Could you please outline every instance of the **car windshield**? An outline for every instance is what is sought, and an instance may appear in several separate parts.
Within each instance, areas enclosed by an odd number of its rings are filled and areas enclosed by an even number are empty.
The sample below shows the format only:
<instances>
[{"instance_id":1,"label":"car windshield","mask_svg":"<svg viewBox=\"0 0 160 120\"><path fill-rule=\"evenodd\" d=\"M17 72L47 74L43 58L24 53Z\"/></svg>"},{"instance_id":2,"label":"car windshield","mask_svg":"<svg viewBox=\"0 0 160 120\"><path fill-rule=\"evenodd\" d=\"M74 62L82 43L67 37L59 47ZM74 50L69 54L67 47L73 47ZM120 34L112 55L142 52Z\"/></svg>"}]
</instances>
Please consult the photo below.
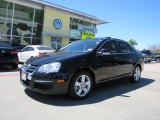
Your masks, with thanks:
<instances>
[{"instance_id":1,"label":"car windshield","mask_svg":"<svg viewBox=\"0 0 160 120\"><path fill-rule=\"evenodd\" d=\"M63 48L58 51L65 52L89 52L96 48L96 46L102 41L98 39L88 39L86 40L79 40L70 44Z\"/></svg>"},{"instance_id":2,"label":"car windshield","mask_svg":"<svg viewBox=\"0 0 160 120\"><path fill-rule=\"evenodd\" d=\"M44 46L40 46L42 47L37 47L38 50L55 50L53 48Z\"/></svg>"}]
</instances>

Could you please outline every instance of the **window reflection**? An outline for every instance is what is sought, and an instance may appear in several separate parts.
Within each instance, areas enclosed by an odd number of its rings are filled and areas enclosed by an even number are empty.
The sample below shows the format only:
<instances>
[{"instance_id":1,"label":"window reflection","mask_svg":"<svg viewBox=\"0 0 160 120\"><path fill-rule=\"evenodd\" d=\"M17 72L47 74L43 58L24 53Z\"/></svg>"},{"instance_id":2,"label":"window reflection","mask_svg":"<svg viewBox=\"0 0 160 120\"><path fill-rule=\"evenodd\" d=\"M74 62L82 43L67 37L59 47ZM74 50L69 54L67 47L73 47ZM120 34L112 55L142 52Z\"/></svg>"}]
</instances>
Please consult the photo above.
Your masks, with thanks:
<instances>
[{"instance_id":1,"label":"window reflection","mask_svg":"<svg viewBox=\"0 0 160 120\"><path fill-rule=\"evenodd\" d=\"M14 9L13 7L13 3L8 2L3 0L0 0L0 40L7 41L10 43L12 40L12 44L22 44L26 45L31 44L41 44L42 37L43 19L43 10L41 10L29 7L17 4L14 5ZM13 8L14 10L14 15L13 12ZM14 18L12 21L12 17Z\"/></svg>"},{"instance_id":2,"label":"window reflection","mask_svg":"<svg viewBox=\"0 0 160 120\"><path fill-rule=\"evenodd\" d=\"M28 21L32 22L33 20L34 9L29 7L24 6L16 4L15 5L14 15L14 19L16 19L21 20Z\"/></svg>"},{"instance_id":3,"label":"window reflection","mask_svg":"<svg viewBox=\"0 0 160 120\"><path fill-rule=\"evenodd\" d=\"M81 20L76 18L72 18L71 16L70 21L70 35L78 39L81 39L81 33L83 32L94 33L92 34L96 33L97 29L96 31L96 24L90 22L84 21L86 20Z\"/></svg>"}]
</instances>

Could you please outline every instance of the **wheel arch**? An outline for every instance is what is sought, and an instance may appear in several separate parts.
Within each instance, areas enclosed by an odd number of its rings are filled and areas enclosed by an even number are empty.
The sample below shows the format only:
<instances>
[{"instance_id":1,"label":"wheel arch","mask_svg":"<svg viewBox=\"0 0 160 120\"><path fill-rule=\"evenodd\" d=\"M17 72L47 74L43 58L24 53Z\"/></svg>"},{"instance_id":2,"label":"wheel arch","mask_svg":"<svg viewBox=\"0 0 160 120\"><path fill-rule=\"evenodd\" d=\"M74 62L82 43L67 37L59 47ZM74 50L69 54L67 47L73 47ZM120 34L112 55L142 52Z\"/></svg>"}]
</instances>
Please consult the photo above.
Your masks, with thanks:
<instances>
[{"instance_id":1,"label":"wheel arch","mask_svg":"<svg viewBox=\"0 0 160 120\"><path fill-rule=\"evenodd\" d=\"M95 86L96 83L96 76L95 76L95 73L93 72L93 70L91 70L90 68L81 68L75 71L71 76L70 79L68 88L70 86L70 83L72 79L77 74L81 72L85 71L85 72L88 72L92 76L93 79L93 84ZM69 88L68 89L69 89Z\"/></svg>"},{"instance_id":2,"label":"wheel arch","mask_svg":"<svg viewBox=\"0 0 160 120\"><path fill-rule=\"evenodd\" d=\"M143 67L141 64L142 63L138 63L134 65L132 71L131 75L133 75L134 71L134 70L138 65L140 68L142 73Z\"/></svg>"},{"instance_id":3,"label":"wheel arch","mask_svg":"<svg viewBox=\"0 0 160 120\"><path fill-rule=\"evenodd\" d=\"M141 73L143 69L141 64L139 63L135 65L135 67L139 66L141 71Z\"/></svg>"}]
</instances>

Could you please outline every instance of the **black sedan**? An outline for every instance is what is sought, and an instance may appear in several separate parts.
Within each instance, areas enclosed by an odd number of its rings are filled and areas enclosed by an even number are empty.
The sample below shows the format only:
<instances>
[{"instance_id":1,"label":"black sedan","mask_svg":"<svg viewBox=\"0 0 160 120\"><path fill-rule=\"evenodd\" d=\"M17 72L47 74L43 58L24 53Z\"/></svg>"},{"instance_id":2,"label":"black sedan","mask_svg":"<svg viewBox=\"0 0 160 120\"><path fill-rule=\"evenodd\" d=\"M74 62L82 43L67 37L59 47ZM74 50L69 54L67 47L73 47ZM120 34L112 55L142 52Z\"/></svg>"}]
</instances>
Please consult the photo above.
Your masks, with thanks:
<instances>
[{"instance_id":1,"label":"black sedan","mask_svg":"<svg viewBox=\"0 0 160 120\"><path fill-rule=\"evenodd\" d=\"M18 67L18 60L17 51L8 44L9 43L0 42L0 66L3 65L10 65L15 69L19 68Z\"/></svg>"},{"instance_id":2,"label":"black sedan","mask_svg":"<svg viewBox=\"0 0 160 120\"><path fill-rule=\"evenodd\" d=\"M126 42L118 39L110 38L95 38L91 39L81 40L74 42L54 53L41 56L29 59L22 67L20 73L20 81L27 89L45 94L67 93L73 98L79 98L77 99L83 98L89 95L93 89L96 84L105 82L107 81L124 77L129 77L131 81L136 83L139 82L141 74L144 64L144 59L142 54L138 52L131 46Z\"/></svg>"}]
</instances>

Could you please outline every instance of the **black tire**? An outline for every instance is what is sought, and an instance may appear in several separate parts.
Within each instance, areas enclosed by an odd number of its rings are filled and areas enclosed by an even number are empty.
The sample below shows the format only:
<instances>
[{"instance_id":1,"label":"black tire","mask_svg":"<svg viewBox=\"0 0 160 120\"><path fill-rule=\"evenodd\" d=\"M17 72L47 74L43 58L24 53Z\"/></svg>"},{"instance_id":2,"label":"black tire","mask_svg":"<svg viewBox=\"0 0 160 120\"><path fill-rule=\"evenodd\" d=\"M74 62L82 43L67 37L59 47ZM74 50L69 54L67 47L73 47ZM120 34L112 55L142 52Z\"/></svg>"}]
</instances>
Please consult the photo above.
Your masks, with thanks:
<instances>
[{"instance_id":1,"label":"black tire","mask_svg":"<svg viewBox=\"0 0 160 120\"><path fill-rule=\"evenodd\" d=\"M159 63L160 63L160 58L156 58L156 62Z\"/></svg>"},{"instance_id":2,"label":"black tire","mask_svg":"<svg viewBox=\"0 0 160 120\"><path fill-rule=\"evenodd\" d=\"M138 83L140 81L141 75L141 69L139 65L137 66L136 66L133 72L133 74L131 78L131 82L136 83Z\"/></svg>"},{"instance_id":3,"label":"black tire","mask_svg":"<svg viewBox=\"0 0 160 120\"><path fill-rule=\"evenodd\" d=\"M13 69L17 69L18 68L18 64L13 64L12 67Z\"/></svg>"},{"instance_id":4,"label":"black tire","mask_svg":"<svg viewBox=\"0 0 160 120\"><path fill-rule=\"evenodd\" d=\"M68 95L72 98L77 99L81 99L86 97L90 94L93 89L93 78L88 72L84 71L80 72L74 75L72 79L71 80L69 87Z\"/></svg>"}]
</instances>

